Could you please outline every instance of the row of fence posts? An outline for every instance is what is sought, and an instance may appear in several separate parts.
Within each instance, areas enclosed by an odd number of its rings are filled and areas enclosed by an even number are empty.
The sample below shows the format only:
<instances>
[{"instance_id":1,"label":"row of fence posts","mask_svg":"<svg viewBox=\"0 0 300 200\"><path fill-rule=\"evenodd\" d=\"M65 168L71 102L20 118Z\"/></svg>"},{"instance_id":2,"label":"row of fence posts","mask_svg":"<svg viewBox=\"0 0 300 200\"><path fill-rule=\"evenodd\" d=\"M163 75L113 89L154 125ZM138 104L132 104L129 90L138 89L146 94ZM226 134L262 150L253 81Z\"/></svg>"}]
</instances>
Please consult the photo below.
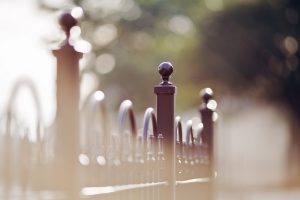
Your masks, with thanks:
<instances>
[{"instance_id":1,"label":"row of fence posts","mask_svg":"<svg viewBox=\"0 0 300 200\"><path fill-rule=\"evenodd\" d=\"M212 199L212 193L214 174L213 118L214 106L210 106L213 102L211 88L204 89L201 95L203 99L199 111L203 126L194 133L191 119L186 123L185 139L181 117L175 117L175 100L176 87L168 80L174 70L170 62L164 62L159 65L158 70L162 78L162 82L153 88L156 95L156 113L154 108L149 108L145 111L142 134L138 132L132 102L126 99L120 106L118 120L118 134L111 133L105 106L105 94L98 90L89 97L81 112L79 110L79 61L82 56L69 41L71 28L77 25L77 21L68 11L60 16L60 23L66 34L66 39L58 49L52 51L57 61L57 114L55 123L54 146L54 157L52 161L46 163L42 162L34 165L30 172L32 177L27 176L19 184L27 186L24 188L64 191L68 199L88 198L115 199L133 199L174 200L186 198L187 193L189 199ZM10 167L9 161L5 160L1 166L2 185L10 186L13 179L5 174ZM9 110L6 122L10 122L12 117ZM5 150L11 149L7 139ZM11 130L9 123L5 131ZM9 157L11 155L1 156L1 159ZM41 153L43 148L39 146ZM29 181L34 179L38 181Z\"/></svg>"}]
</instances>

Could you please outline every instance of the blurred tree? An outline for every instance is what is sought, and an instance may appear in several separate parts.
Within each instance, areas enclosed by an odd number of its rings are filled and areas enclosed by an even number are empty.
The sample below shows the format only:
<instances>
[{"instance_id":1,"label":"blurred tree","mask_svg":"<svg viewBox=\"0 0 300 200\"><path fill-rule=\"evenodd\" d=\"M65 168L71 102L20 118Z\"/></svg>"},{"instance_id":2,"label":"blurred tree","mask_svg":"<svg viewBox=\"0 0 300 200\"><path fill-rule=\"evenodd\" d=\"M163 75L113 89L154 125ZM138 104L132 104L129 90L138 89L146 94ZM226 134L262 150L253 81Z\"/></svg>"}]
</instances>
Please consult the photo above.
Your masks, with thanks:
<instances>
[{"instance_id":1,"label":"blurred tree","mask_svg":"<svg viewBox=\"0 0 300 200\"><path fill-rule=\"evenodd\" d=\"M203 18L213 11L216 12L242 0L187 0L183 1L179 0L60 0L56 1L48 0L38 0L40 7L49 11L59 11L65 8L71 8L77 6L82 7L84 14L83 18L81 19L82 37L92 43L93 49L89 55L83 72L92 72L98 75L100 82L100 88L105 91L108 96L112 96L115 101L115 106L118 106L120 101L126 98L132 99L137 109L144 109L145 105L149 105L154 102L154 95L150 92L143 91L153 91L153 84L159 83L160 79L156 69L159 63L167 60L171 61L175 68L172 79L179 87L177 106L178 111L199 105L198 91L202 88L212 84L212 81L205 82L197 77L195 71L199 71L199 60L193 56L201 38L200 30L197 28ZM254 2L258 0L250 0Z\"/></svg>"},{"instance_id":2,"label":"blurred tree","mask_svg":"<svg viewBox=\"0 0 300 200\"><path fill-rule=\"evenodd\" d=\"M230 88L238 93L245 93L249 96L249 91L258 93L258 96L263 98L272 103L278 103L284 106L290 115L291 139L291 146L289 154L289 165L296 170L291 170L291 180L299 184L300 175L300 75L299 60L300 24L300 1L296 0L275 0L257 4L247 5L238 5L224 11L206 20L202 27L203 40L199 47L198 55L201 57L201 64L206 68L199 68L199 77L203 77L201 73L214 77L216 80L227 83Z\"/></svg>"},{"instance_id":3,"label":"blurred tree","mask_svg":"<svg viewBox=\"0 0 300 200\"><path fill-rule=\"evenodd\" d=\"M94 72L99 76L100 82L100 88L106 92L108 96L113 96L116 100L115 105L119 105L120 101L126 98L132 99L138 109L143 109L147 105L154 103L154 96L151 92L154 84L158 84L160 79L156 68L160 62L167 60L171 61L175 68L172 80L176 82L176 85L181 85L183 89L178 95L178 99L187 99L184 101L178 101L180 108L185 108L192 104L199 104L199 100L197 94L202 86L200 80L185 81L191 79L194 69L186 70L186 56L194 50L201 35L196 30L195 22L199 21L209 11L204 2L200 0L172 1L150 0L89 0L57 1L39 0L40 6L46 10L55 11L70 7L79 6L83 8L84 14L83 18L81 19L82 37L92 43L93 49L91 53L87 56L88 60L83 72ZM198 67L196 64L188 68Z\"/></svg>"}]
</instances>

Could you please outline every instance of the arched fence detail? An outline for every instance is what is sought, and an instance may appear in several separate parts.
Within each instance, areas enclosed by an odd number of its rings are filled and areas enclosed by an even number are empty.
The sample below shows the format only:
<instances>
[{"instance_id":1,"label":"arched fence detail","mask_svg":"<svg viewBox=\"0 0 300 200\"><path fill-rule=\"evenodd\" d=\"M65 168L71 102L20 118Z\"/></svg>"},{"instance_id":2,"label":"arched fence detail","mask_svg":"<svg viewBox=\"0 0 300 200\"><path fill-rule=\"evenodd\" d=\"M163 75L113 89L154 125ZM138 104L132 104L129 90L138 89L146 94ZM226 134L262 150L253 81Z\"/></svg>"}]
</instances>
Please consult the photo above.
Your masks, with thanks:
<instances>
[{"instance_id":1,"label":"arched fence detail","mask_svg":"<svg viewBox=\"0 0 300 200\"><path fill-rule=\"evenodd\" d=\"M188 200L199 199L213 199L213 185L215 177L214 160L214 122L213 117L216 107L216 102L213 98L213 94L210 88L203 89L201 93L202 102L198 110L201 122L195 126L192 120L188 120L185 124L179 116L175 118L175 103L176 87L170 80L173 69L171 62L163 62L157 68L163 82L153 87L156 98L156 108L150 107L146 109L142 125L137 124L133 103L129 100L123 101L120 105L116 123L110 121L107 110L105 94L101 91L94 91L79 110L79 60L82 54L69 43L70 29L77 24L70 13L64 13L59 21L66 32L67 38L61 47L53 52L57 60L57 88L57 115L53 130L55 141L53 148L54 158L47 163L40 162L34 165L29 175L22 179L4 175L9 168L11 162L1 155L0 174L3 178L0 187L6 188L8 192L4 194L4 199L9 199L14 190L22 191L16 199L39 197L47 191L52 191L56 199L85 199L124 200L185 200L188 193ZM29 83L37 106L38 118L42 119L39 102L34 87ZM117 130L113 130L110 124L117 124ZM15 96L14 92L9 102L13 102ZM10 133L10 128L6 127L5 133ZM8 108L10 113L13 107L9 104ZM8 138L8 144L14 138Z\"/></svg>"}]
</instances>

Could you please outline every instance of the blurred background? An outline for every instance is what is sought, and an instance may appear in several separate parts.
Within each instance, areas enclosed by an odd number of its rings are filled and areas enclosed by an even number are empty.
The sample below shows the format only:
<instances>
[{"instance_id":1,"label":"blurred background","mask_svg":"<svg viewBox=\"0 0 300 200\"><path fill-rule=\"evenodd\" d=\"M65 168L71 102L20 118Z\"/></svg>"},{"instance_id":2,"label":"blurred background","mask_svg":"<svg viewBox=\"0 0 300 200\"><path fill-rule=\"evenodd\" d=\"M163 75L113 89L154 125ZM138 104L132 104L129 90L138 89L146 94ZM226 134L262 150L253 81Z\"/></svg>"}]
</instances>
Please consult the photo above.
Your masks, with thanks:
<instances>
[{"instance_id":1,"label":"blurred background","mask_svg":"<svg viewBox=\"0 0 300 200\"><path fill-rule=\"evenodd\" d=\"M197 110L200 103L199 92L202 87L211 87L216 95L219 116L216 135L217 149L217 167L220 179L217 183L218 199L300 199L300 73L299 64L300 18L300 2L295 0L179 0L13 0L0 0L0 97L0 111L4 112L11 91L15 82L21 78L30 79L37 88L38 95L41 100L42 116L47 127L53 123L55 115L55 60L50 50L65 38L56 21L61 10L77 7L75 15L79 17L81 28L72 28L72 37L79 41L78 45L85 54L81 62L80 70L81 84L81 103L95 88L105 91L111 110L116 110L122 100L131 99L137 112L143 112L146 107L156 105L152 87L161 81L157 71L157 65L163 61L171 61L175 69L171 80L178 88L176 100L176 113L189 117L198 115ZM25 90L19 94L14 103L14 109L19 113L25 124L34 124L37 119L32 99Z\"/></svg>"}]
</instances>

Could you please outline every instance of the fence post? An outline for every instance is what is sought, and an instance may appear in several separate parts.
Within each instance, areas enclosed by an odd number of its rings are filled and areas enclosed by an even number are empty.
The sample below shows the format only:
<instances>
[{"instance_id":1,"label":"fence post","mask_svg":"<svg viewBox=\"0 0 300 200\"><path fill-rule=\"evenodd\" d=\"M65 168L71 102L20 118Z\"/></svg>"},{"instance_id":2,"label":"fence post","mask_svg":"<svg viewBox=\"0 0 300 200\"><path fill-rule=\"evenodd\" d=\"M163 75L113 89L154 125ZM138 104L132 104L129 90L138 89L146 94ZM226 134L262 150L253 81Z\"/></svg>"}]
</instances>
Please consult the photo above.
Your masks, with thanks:
<instances>
[{"instance_id":1,"label":"fence post","mask_svg":"<svg viewBox=\"0 0 300 200\"><path fill-rule=\"evenodd\" d=\"M169 62L162 62L158 67L158 69L163 81L158 85L154 87L154 92L156 95L157 125L157 129L158 133L163 135L163 141L165 157L166 165L165 175L169 184L166 193L162 199L167 200L174 200L175 198L175 138L176 140L174 129L174 97L176 88L170 81L169 83L169 78L173 71L173 65Z\"/></svg>"},{"instance_id":2,"label":"fence post","mask_svg":"<svg viewBox=\"0 0 300 200\"><path fill-rule=\"evenodd\" d=\"M82 53L75 50L74 46L69 41L71 28L77 25L77 21L71 14L71 12L65 12L60 17L59 22L66 35L66 39L65 40L58 49L52 51L57 61L57 102L56 125L56 135L55 148L56 164L59 169L56 170L56 177L60 177L60 180L54 181L61 184L59 186L66 191L68 196L73 199L77 199L78 191L78 185L76 177L78 149L79 125L79 94L80 96L79 87L79 61L82 56Z\"/></svg>"},{"instance_id":3,"label":"fence post","mask_svg":"<svg viewBox=\"0 0 300 200\"><path fill-rule=\"evenodd\" d=\"M203 125L202 135L203 143L207 145L207 150L209 162L210 172L209 176L213 176L213 171L214 151L214 143L213 145L214 137L213 116L214 110L213 105L209 105L211 100L212 102L213 92L210 88L206 88L202 90L201 89L200 95L203 101L199 109L200 114Z\"/></svg>"},{"instance_id":4,"label":"fence post","mask_svg":"<svg viewBox=\"0 0 300 200\"><path fill-rule=\"evenodd\" d=\"M203 144L207 145L208 161L208 167L206 172L208 176L209 178L210 176L210 181L208 185L208 189L206 195L206 199L210 200L213 199L213 194L214 170L214 134L213 119L213 115L215 107L214 103L213 105L214 100L212 100L213 95L213 91L209 88L206 88L200 91L200 95L202 99L203 102L200 106L199 111L201 116L202 124L203 122L202 138Z\"/></svg>"}]
</instances>

